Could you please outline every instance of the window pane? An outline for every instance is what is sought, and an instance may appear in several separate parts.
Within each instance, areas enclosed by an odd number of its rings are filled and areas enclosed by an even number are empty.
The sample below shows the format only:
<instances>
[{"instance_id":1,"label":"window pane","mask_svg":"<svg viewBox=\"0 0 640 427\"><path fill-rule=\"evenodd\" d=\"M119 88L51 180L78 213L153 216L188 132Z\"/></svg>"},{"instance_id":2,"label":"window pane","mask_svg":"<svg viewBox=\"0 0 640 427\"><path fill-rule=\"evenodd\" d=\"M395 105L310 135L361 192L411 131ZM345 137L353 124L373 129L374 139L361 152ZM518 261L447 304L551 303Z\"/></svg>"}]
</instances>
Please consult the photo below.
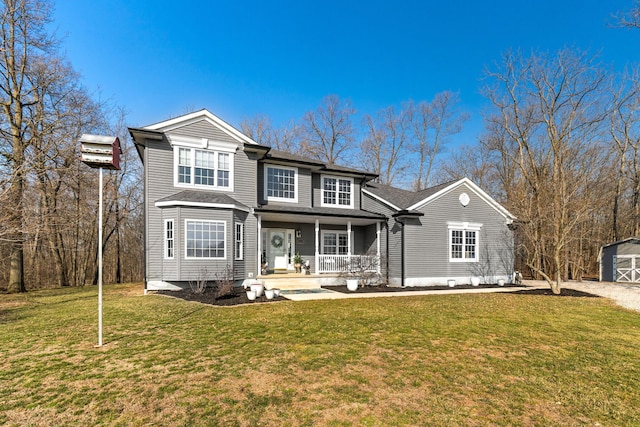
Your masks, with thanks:
<instances>
[{"instance_id":1,"label":"window pane","mask_svg":"<svg viewBox=\"0 0 640 427\"><path fill-rule=\"evenodd\" d=\"M206 258L220 258L224 257L225 246L224 233L224 222L200 221L187 221L187 257Z\"/></svg>"},{"instance_id":2,"label":"window pane","mask_svg":"<svg viewBox=\"0 0 640 427\"><path fill-rule=\"evenodd\" d=\"M267 196L272 197L290 199L295 199L295 171L293 170L273 168L274 167L267 167Z\"/></svg>"},{"instance_id":3,"label":"window pane","mask_svg":"<svg viewBox=\"0 0 640 427\"><path fill-rule=\"evenodd\" d=\"M348 238L347 234L342 233L338 235L338 242L339 246L338 250L339 254L344 255L348 254Z\"/></svg>"},{"instance_id":4,"label":"window pane","mask_svg":"<svg viewBox=\"0 0 640 427\"><path fill-rule=\"evenodd\" d=\"M336 204L336 179L324 177L323 180L323 204Z\"/></svg>"},{"instance_id":5,"label":"window pane","mask_svg":"<svg viewBox=\"0 0 640 427\"><path fill-rule=\"evenodd\" d=\"M339 205L348 206L351 204L351 180L344 180L340 179L339 182L339 189L338 203Z\"/></svg>"}]
</instances>

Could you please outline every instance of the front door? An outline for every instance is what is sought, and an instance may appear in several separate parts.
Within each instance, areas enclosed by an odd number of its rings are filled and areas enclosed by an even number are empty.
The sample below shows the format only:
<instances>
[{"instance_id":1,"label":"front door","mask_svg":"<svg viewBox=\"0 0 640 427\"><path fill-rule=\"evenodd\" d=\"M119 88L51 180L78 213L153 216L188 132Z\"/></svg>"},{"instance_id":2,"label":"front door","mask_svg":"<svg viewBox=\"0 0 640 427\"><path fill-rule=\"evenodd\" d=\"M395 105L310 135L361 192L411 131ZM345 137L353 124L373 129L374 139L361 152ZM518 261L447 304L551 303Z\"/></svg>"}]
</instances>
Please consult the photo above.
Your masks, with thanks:
<instances>
[{"instance_id":1,"label":"front door","mask_svg":"<svg viewBox=\"0 0 640 427\"><path fill-rule=\"evenodd\" d=\"M263 241L269 265L269 269L275 269L279 270L284 269L288 270L293 269L292 263L295 252L295 230L289 229L267 229L263 235Z\"/></svg>"}]
</instances>

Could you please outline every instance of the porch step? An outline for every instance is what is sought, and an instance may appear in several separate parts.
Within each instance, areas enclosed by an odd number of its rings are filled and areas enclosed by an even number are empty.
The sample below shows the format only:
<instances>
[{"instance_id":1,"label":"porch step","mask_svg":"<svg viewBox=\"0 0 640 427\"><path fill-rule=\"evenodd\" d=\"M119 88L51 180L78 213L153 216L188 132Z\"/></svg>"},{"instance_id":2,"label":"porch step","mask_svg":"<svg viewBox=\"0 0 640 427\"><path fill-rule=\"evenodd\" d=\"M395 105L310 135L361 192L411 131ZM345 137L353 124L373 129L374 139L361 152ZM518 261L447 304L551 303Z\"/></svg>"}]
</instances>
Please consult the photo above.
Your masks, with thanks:
<instances>
[{"instance_id":1,"label":"porch step","mask_svg":"<svg viewBox=\"0 0 640 427\"><path fill-rule=\"evenodd\" d=\"M304 289L318 289L323 285L335 284L339 278L334 275L312 275L312 276L301 274L271 274L269 275L260 275L257 279L261 281L267 289L272 289L274 288L287 290Z\"/></svg>"}]
</instances>

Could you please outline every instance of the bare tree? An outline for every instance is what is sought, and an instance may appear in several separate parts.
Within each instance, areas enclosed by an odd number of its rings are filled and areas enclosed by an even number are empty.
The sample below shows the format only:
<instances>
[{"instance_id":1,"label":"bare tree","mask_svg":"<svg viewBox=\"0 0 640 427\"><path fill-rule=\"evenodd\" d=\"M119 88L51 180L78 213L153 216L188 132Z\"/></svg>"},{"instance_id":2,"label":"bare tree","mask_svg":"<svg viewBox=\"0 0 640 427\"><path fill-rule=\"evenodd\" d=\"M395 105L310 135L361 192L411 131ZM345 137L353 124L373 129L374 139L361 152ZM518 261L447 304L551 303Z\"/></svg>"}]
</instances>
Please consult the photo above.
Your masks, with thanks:
<instances>
[{"instance_id":1,"label":"bare tree","mask_svg":"<svg viewBox=\"0 0 640 427\"><path fill-rule=\"evenodd\" d=\"M554 294L560 293L563 277L568 269L571 244L575 241L580 224L590 216L596 202L590 195L600 182L602 170L592 165L607 164L607 147L602 143L603 125L608 117L607 84L604 71L586 54L563 50L554 55L534 54L526 58L517 53L510 52L504 55L502 62L494 71L486 70L490 85L483 90L495 108L495 114L487 117L489 129L497 132L495 140L502 142L500 155L516 168L517 175L511 185L517 192L511 193L510 205L522 222L521 226L527 241L527 265L547 280Z\"/></svg>"},{"instance_id":2,"label":"bare tree","mask_svg":"<svg viewBox=\"0 0 640 427\"><path fill-rule=\"evenodd\" d=\"M431 186L430 182L438 156L443 152L450 136L454 135L460 132L464 123L468 118L468 114L457 111L459 100L458 93L446 91L437 94L430 102L423 101L416 104L411 100L405 106L408 116L408 125L410 130L411 150L417 154L417 169L413 172L414 178L414 190L421 190Z\"/></svg>"},{"instance_id":3,"label":"bare tree","mask_svg":"<svg viewBox=\"0 0 640 427\"><path fill-rule=\"evenodd\" d=\"M243 120L240 124L240 128L243 133L251 138L258 143L275 149L292 153L297 153L300 149L300 128L292 121L287 125L278 128L274 127L269 117L265 115L257 115L252 118Z\"/></svg>"},{"instance_id":4,"label":"bare tree","mask_svg":"<svg viewBox=\"0 0 640 427\"><path fill-rule=\"evenodd\" d=\"M349 158L355 133L353 125L353 117L357 111L351 107L350 101L341 101L337 95L330 95L323 98L321 105L314 111L307 112L304 116L301 123L302 137L301 149L303 154L309 155L331 165L342 162L346 162Z\"/></svg>"},{"instance_id":5,"label":"bare tree","mask_svg":"<svg viewBox=\"0 0 640 427\"><path fill-rule=\"evenodd\" d=\"M640 1L634 1L632 8L629 11L617 14L616 17L620 26L630 28L640 28Z\"/></svg>"},{"instance_id":6,"label":"bare tree","mask_svg":"<svg viewBox=\"0 0 640 427\"><path fill-rule=\"evenodd\" d=\"M2 156L7 160L9 183L10 214L7 219L11 233L8 239L10 243L10 270L7 291L12 292L22 292L26 290L24 282L24 202L26 179L26 166L28 151L32 144L32 137L34 130L28 121L29 111L42 102L42 95L37 86L38 78L31 78L42 73L42 68L47 66L50 59L55 59L55 43L46 32L46 26L49 21L50 11L47 4L38 0L4 0L0 5L0 30L1 34L0 47L0 140Z\"/></svg>"},{"instance_id":7,"label":"bare tree","mask_svg":"<svg viewBox=\"0 0 640 427\"><path fill-rule=\"evenodd\" d=\"M399 179L404 177L406 165L407 116L404 111L396 112L392 106L378 112L375 118L368 115L363 120L367 136L360 143L360 151L357 157L363 164L368 166L370 171L378 174L380 182L389 185L393 185Z\"/></svg>"}]
</instances>

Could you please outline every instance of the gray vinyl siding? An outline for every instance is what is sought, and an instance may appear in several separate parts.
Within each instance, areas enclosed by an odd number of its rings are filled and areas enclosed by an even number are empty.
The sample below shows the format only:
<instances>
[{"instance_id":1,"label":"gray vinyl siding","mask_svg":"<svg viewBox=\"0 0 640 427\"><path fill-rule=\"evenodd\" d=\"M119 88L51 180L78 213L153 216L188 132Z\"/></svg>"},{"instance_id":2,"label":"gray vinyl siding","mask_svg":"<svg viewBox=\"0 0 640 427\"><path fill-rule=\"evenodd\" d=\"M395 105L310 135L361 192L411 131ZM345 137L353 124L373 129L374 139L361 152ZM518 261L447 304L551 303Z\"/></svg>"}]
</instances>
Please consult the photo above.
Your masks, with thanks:
<instances>
[{"instance_id":1,"label":"gray vinyl siding","mask_svg":"<svg viewBox=\"0 0 640 427\"><path fill-rule=\"evenodd\" d=\"M490 263L493 276L510 274L512 265L508 265L506 253L513 250L513 236L506 223L506 218L465 185L461 185L419 209L425 216L407 221L405 247L406 277L455 277L479 275L478 270ZM478 236L479 262L449 262L449 235L448 222L466 222L483 224ZM463 192L467 193L472 201L466 206L462 206L458 199Z\"/></svg>"},{"instance_id":2,"label":"gray vinyl siding","mask_svg":"<svg viewBox=\"0 0 640 427\"><path fill-rule=\"evenodd\" d=\"M389 277L394 278L399 278L401 274L401 229L392 216L396 211L381 201L361 192L361 208L366 211L379 213L389 217L388 222L381 224L381 253L382 257L381 262L386 268ZM375 224L373 232L375 235Z\"/></svg>"},{"instance_id":3,"label":"gray vinyl siding","mask_svg":"<svg viewBox=\"0 0 640 427\"><path fill-rule=\"evenodd\" d=\"M173 129L167 133L171 134L175 134L198 138L205 138L214 141L233 143L237 143L237 141L226 133L204 119Z\"/></svg>"},{"instance_id":4,"label":"gray vinyl siding","mask_svg":"<svg viewBox=\"0 0 640 427\"><path fill-rule=\"evenodd\" d=\"M163 276L163 263L158 261L163 259L164 237L164 222L162 212L159 208L155 207L155 201L174 193L173 182L173 152L166 138L161 141L148 141L148 146L145 150L145 187L146 195L145 199L146 219L145 225L146 229L146 275L148 280L160 280ZM176 221L176 230L178 225Z\"/></svg>"},{"instance_id":5,"label":"gray vinyl siding","mask_svg":"<svg viewBox=\"0 0 640 427\"><path fill-rule=\"evenodd\" d=\"M234 157L234 192L229 195L239 202L247 206L252 207L257 206L256 184L258 180L258 170L256 157L255 153L246 152L242 150L237 150Z\"/></svg>"}]
</instances>

